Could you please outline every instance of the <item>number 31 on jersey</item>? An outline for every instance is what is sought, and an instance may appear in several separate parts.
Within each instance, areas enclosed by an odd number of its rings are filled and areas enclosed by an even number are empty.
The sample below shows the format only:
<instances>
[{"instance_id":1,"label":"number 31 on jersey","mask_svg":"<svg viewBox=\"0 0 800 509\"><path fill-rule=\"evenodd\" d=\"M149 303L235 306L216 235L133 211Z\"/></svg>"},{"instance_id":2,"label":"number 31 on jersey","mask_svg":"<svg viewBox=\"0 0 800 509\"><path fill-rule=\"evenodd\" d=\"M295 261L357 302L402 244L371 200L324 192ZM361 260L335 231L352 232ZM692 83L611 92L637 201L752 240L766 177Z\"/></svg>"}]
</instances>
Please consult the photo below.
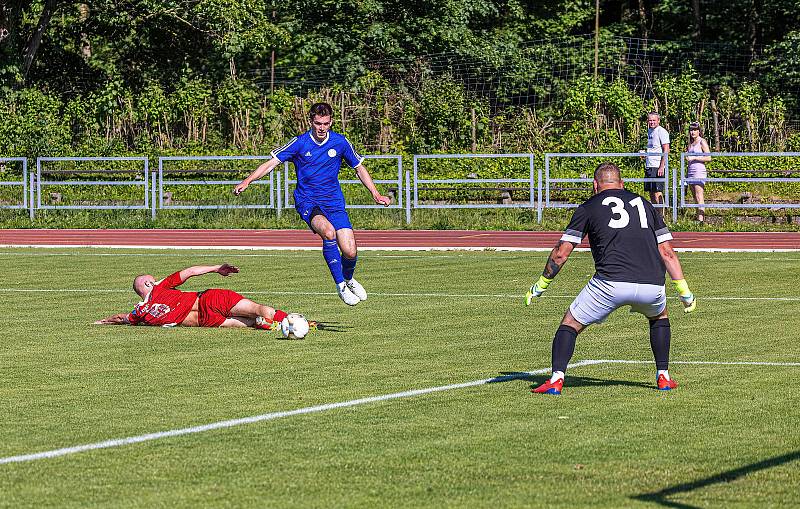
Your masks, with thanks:
<instances>
[{"instance_id":1,"label":"number 31 on jersey","mask_svg":"<svg viewBox=\"0 0 800 509\"><path fill-rule=\"evenodd\" d=\"M620 198L614 197L607 197L602 201L602 205L611 207L612 214L619 217L612 217L607 225L611 228L618 229L624 228L630 224L630 214L625 210L624 203ZM643 202L641 197L637 197L627 202L638 211L639 221L641 228L647 228L647 218Z\"/></svg>"}]
</instances>

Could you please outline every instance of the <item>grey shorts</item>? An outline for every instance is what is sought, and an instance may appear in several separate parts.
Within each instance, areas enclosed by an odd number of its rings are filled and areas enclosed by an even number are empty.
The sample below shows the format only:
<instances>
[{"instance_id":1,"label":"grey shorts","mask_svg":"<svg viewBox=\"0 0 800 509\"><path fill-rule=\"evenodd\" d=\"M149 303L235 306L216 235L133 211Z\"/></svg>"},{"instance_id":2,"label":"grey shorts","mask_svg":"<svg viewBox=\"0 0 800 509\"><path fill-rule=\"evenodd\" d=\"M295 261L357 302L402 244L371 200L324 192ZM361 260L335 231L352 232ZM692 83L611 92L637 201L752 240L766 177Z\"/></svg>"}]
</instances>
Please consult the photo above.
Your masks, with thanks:
<instances>
[{"instance_id":1,"label":"grey shorts","mask_svg":"<svg viewBox=\"0 0 800 509\"><path fill-rule=\"evenodd\" d=\"M631 312L640 313L649 318L653 318L661 314L666 306L666 295L664 285L658 285L607 281L593 277L570 305L570 311L575 320L584 325L588 325L602 322L614 311L620 307L627 305L631 306Z\"/></svg>"}]
</instances>

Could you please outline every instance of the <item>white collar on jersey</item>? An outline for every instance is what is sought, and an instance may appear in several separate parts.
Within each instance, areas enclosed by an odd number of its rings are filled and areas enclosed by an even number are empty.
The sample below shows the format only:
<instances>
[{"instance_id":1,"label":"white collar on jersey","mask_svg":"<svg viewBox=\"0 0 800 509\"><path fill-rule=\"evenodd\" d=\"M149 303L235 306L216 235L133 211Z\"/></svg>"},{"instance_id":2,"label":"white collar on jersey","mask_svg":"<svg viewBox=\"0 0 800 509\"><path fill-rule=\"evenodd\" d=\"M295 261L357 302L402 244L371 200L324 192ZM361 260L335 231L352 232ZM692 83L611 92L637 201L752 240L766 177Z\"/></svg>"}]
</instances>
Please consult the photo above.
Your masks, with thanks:
<instances>
[{"instance_id":1,"label":"white collar on jersey","mask_svg":"<svg viewBox=\"0 0 800 509\"><path fill-rule=\"evenodd\" d=\"M325 139L320 142L317 141L313 134L313 132L309 131L309 135L313 142L319 146L323 145L329 140L330 136L330 132L327 132L326 135Z\"/></svg>"}]
</instances>

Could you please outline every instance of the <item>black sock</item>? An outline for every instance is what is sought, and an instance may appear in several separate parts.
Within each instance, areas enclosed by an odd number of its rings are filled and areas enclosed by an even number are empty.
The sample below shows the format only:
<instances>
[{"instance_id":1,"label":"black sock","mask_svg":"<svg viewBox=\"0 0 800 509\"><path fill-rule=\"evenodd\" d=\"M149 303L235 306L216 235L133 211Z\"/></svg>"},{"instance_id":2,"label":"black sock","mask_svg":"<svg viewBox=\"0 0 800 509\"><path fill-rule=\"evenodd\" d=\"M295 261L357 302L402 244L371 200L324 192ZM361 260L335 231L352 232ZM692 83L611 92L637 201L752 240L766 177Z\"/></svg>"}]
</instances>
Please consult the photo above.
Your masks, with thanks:
<instances>
[{"instance_id":1,"label":"black sock","mask_svg":"<svg viewBox=\"0 0 800 509\"><path fill-rule=\"evenodd\" d=\"M552 349L552 367L553 371L558 371L565 372L568 364L574 352L578 332L572 327L565 325L560 325L553 340Z\"/></svg>"},{"instance_id":2,"label":"black sock","mask_svg":"<svg viewBox=\"0 0 800 509\"><path fill-rule=\"evenodd\" d=\"M650 320L650 342L655 360L657 370L668 370L671 332L670 323L668 318L661 318L663 319Z\"/></svg>"}]
</instances>

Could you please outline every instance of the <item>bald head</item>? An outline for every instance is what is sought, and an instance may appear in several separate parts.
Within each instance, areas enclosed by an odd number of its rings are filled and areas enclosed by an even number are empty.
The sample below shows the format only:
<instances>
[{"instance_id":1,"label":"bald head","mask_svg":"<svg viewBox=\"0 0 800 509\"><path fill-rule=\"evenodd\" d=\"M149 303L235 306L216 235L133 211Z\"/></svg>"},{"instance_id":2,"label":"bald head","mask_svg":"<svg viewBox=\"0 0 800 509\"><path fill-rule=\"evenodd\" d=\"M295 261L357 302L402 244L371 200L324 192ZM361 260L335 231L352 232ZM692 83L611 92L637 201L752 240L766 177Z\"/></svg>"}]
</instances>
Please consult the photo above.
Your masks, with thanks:
<instances>
[{"instance_id":1,"label":"bald head","mask_svg":"<svg viewBox=\"0 0 800 509\"><path fill-rule=\"evenodd\" d=\"M614 164L610 162L604 162L597 167L594 173L594 182L595 192L600 192L606 189L620 189L624 187L619 168Z\"/></svg>"},{"instance_id":2,"label":"bald head","mask_svg":"<svg viewBox=\"0 0 800 509\"><path fill-rule=\"evenodd\" d=\"M155 278L151 275L146 274L144 275L140 275L135 278L133 284L133 289L140 297L144 298L151 290L155 283Z\"/></svg>"}]
</instances>

